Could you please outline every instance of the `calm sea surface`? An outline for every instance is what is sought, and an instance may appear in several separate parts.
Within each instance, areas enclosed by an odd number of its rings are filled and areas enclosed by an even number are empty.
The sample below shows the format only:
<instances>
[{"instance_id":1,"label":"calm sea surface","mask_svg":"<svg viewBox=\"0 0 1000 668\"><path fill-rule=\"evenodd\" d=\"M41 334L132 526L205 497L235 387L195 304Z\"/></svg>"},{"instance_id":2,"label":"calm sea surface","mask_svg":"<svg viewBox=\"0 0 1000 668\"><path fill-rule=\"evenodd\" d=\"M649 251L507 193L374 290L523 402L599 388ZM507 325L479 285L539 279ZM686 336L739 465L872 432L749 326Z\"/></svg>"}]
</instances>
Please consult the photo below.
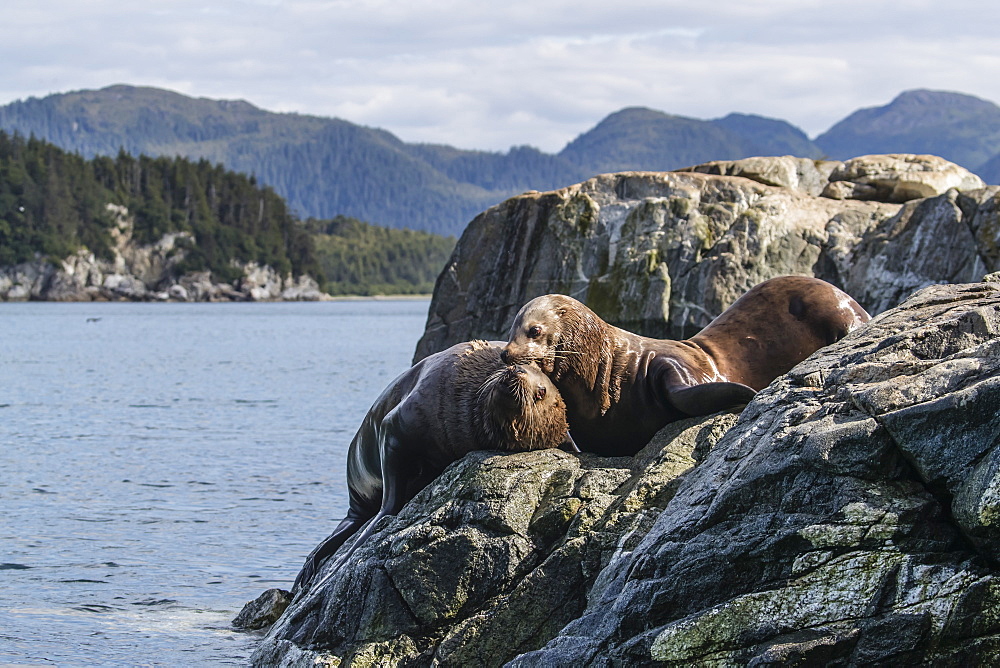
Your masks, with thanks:
<instances>
[{"instance_id":1,"label":"calm sea surface","mask_svg":"<svg viewBox=\"0 0 1000 668\"><path fill-rule=\"evenodd\" d=\"M244 665L259 637L230 630L229 622L245 603L271 587L289 588L305 557L346 512L345 449L370 405L385 385L408 366L426 320L427 300L274 304L0 304L0 664L81 666Z\"/></svg>"}]
</instances>

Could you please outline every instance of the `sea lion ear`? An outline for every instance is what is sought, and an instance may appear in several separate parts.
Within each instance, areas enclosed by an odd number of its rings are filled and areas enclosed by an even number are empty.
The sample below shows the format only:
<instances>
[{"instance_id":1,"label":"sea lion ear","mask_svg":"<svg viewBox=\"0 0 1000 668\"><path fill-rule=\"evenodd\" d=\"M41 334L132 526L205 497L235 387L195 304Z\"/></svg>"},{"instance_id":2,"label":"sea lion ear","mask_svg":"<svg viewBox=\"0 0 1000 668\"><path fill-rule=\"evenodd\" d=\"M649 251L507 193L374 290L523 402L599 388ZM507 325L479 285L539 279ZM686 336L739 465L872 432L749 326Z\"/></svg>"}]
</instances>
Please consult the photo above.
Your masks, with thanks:
<instances>
[{"instance_id":1,"label":"sea lion ear","mask_svg":"<svg viewBox=\"0 0 1000 668\"><path fill-rule=\"evenodd\" d=\"M750 402L757 392L750 387L740 383L728 382L712 382L697 385L668 388L668 397L672 405L679 410L689 416L699 416L706 415L740 405L744 405Z\"/></svg>"}]
</instances>

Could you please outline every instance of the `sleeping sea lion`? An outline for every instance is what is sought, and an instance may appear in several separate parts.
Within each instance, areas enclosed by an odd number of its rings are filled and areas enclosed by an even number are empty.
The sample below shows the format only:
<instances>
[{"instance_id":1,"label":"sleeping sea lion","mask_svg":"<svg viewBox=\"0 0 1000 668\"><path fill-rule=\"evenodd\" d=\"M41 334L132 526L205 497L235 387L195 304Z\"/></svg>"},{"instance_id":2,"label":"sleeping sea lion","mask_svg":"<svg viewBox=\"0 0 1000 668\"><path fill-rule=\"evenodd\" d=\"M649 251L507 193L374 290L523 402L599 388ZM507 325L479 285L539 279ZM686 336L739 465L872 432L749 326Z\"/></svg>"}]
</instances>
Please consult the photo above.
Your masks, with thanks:
<instances>
[{"instance_id":1,"label":"sleeping sea lion","mask_svg":"<svg viewBox=\"0 0 1000 668\"><path fill-rule=\"evenodd\" d=\"M510 363L536 362L554 382L566 402L571 434L581 449L607 455L635 455L665 423L690 416L705 415L750 401L754 394L820 348L838 340L871 318L857 302L833 285L811 277L788 276L771 279L752 288L695 336L681 341L646 338L608 324L580 302L565 295L545 295L529 301L516 315L502 357Z\"/></svg>"},{"instance_id":2,"label":"sleeping sea lion","mask_svg":"<svg viewBox=\"0 0 1000 668\"><path fill-rule=\"evenodd\" d=\"M367 522L367 526L337 563L342 563L366 539L381 516L393 515L450 464L471 451L492 449L511 452L560 447L579 452L569 436L565 405L553 383L534 365L508 365L501 361L502 342L469 341L427 357L392 381L372 405L349 447L347 461L349 512L332 533L310 554L292 586L295 592L307 587L321 565Z\"/></svg>"}]
</instances>

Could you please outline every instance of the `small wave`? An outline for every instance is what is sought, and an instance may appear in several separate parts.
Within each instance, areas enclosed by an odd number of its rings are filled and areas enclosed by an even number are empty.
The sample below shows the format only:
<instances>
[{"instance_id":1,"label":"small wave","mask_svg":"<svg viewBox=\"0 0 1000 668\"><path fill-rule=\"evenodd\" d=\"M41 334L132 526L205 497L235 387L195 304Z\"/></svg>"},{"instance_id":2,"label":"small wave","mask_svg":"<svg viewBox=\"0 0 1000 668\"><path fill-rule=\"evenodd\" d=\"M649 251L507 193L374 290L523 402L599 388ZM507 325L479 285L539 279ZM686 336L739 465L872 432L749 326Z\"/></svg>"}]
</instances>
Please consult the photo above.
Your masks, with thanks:
<instances>
[{"instance_id":1,"label":"small wave","mask_svg":"<svg viewBox=\"0 0 1000 668\"><path fill-rule=\"evenodd\" d=\"M84 612L89 612L102 614L116 611L115 607L97 604L87 604L85 605L72 607L76 610Z\"/></svg>"},{"instance_id":2,"label":"small wave","mask_svg":"<svg viewBox=\"0 0 1000 668\"><path fill-rule=\"evenodd\" d=\"M82 579L66 579L60 580L57 582L68 584L76 583L97 584L108 584L108 581L100 580L86 579L80 578Z\"/></svg>"},{"instance_id":3,"label":"small wave","mask_svg":"<svg viewBox=\"0 0 1000 668\"><path fill-rule=\"evenodd\" d=\"M0 570L27 570L33 568L27 565L15 563L0 563Z\"/></svg>"},{"instance_id":4,"label":"small wave","mask_svg":"<svg viewBox=\"0 0 1000 668\"><path fill-rule=\"evenodd\" d=\"M139 606L149 606L147 607L157 606L174 605L178 603L178 601L173 599L148 599L146 600L133 602L132 605Z\"/></svg>"},{"instance_id":5,"label":"small wave","mask_svg":"<svg viewBox=\"0 0 1000 668\"><path fill-rule=\"evenodd\" d=\"M131 408L144 408L167 409L172 407L168 405L146 404L129 404L128 407Z\"/></svg>"}]
</instances>

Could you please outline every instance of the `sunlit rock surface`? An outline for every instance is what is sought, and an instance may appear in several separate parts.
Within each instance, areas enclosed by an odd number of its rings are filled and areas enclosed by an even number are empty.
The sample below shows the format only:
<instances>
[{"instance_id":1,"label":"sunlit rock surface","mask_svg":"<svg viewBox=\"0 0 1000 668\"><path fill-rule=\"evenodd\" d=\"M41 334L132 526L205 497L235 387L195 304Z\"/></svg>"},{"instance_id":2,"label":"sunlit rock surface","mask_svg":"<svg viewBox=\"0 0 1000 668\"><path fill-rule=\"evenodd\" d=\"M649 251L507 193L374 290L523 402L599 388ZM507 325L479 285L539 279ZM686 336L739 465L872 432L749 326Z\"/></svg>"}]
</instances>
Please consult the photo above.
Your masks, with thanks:
<instances>
[{"instance_id":1,"label":"sunlit rock surface","mask_svg":"<svg viewBox=\"0 0 1000 668\"><path fill-rule=\"evenodd\" d=\"M844 288L873 314L894 306L916 289L935 283L978 281L986 272L1000 270L1000 188L987 186L966 170L934 156L866 156L842 163L779 157L710 163L671 173L633 172L600 176L558 191L525 193L487 210L470 223L437 283L424 335L417 346L415 360L471 338L503 339L519 307L537 295L556 292L577 297L609 322L644 335L676 339L691 336L755 284L782 274L812 275ZM819 195L835 182L852 191L837 199Z\"/></svg>"}]
</instances>

